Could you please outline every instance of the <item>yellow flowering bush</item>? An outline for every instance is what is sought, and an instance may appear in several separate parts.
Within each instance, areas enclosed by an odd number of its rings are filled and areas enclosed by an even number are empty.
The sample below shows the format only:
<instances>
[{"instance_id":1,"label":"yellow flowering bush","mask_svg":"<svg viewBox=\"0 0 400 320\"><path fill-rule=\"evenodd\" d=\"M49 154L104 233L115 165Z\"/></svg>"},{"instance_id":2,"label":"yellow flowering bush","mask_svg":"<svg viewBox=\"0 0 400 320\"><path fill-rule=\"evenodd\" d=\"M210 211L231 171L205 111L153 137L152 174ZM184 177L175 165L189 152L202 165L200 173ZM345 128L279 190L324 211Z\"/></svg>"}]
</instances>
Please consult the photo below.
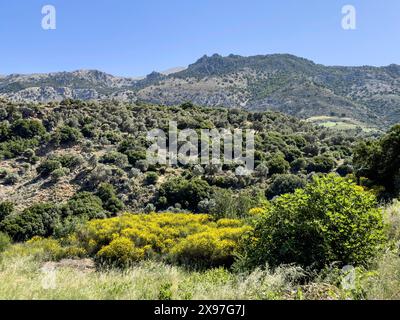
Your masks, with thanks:
<instances>
[{"instance_id":1,"label":"yellow flowering bush","mask_svg":"<svg viewBox=\"0 0 400 320\"><path fill-rule=\"evenodd\" d=\"M76 245L70 245L62 246L58 240L51 238L44 238L36 236L24 243L19 243L9 247L7 252L3 253L8 256L32 256L36 259L40 261L44 261L53 260L57 261L66 258L79 258L87 256L87 254L84 248Z\"/></svg>"},{"instance_id":2,"label":"yellow flowering bush","mask_svg":"<svg viewBox=\"0 0 400 320\"><path fill-rule=\"evenodd\" d=\"M210 267L222 265L228 266L232 264L234 257L233 255L236 248L237 242L245 230L247 228L235 228L235 231L231 232L227 229L217 229L209 230L206 232L191 235L181 241L171 249L171 257L174 261L182 264L193 265L200 267Z\"/></svg>"},{"instance_id":3,"label":"yellow flowering bush","mask_svg":"<svg viewBox=\"0 0 400 320\"><path fill-rule=\"evenodd\" d=\"M76 236L82 246L90 255L95 257L98 262L120 266L124 266L137 261L149 258L160 260L166 260L177 263L203 266L230 265L233 261L234 252L237 248L237 243L244 233L250 230L250 226L245 226L241 220L223 219L214 222L211 216L199 214L153 213L146 215L125 214L114 218L89 221L85 226Z\"/></svg>"},{"instance_id":4,"label":"yellow flowering bush","mask_svg":"<svg viewBox=\"0 0 400 320\"><path fill-rule=\"evenodd\" d=\"M30 240L26 242L27 246L31 248L33 252L35 249L39 249L43 251L45 255L47 255L50 259L55 260L57 260L63 257L63 249L57 240L49 238L44 238L38 236L34 237Z\"/></svg>"},{"instance_id":5,"label":"yellow flowering bush","mask_svg":"<svg viewBox=\"0 0 400 320\"><path fill-rule=\"evenodd\" d=\"M240 220L234 219L221 219L217 221L217 226L220 227L241 227L243 224L244 223Z\"/></svg>"},{"instance_id":6,"label":"yellow flowering bush","mask_svg":"<svg viewBox=\"0 0 400 320\"><path fill-rule=\"evenodd\" d=\"M265 213L266 210L263 208L259 208L260 207L256 208L253 208L249 210L249 214L250 216L254 216L255 217L260 216Z\"/></svg>"},{"instance_id":7,"label":"yellow flowering bush","mask_svg":"<svg viewBox=\"0 0 400 320\"><path fill-rule=\"evenodd\" d=\"M133 262L139 261L143 259L145 251L143 248L137 248L134 244L129 238L125 237L118 237L112 241L109 245L104 247L97 253L96 257L99 262L107 264L113 264L117 266L128 266Z\"/></svg>"}]
</instances>

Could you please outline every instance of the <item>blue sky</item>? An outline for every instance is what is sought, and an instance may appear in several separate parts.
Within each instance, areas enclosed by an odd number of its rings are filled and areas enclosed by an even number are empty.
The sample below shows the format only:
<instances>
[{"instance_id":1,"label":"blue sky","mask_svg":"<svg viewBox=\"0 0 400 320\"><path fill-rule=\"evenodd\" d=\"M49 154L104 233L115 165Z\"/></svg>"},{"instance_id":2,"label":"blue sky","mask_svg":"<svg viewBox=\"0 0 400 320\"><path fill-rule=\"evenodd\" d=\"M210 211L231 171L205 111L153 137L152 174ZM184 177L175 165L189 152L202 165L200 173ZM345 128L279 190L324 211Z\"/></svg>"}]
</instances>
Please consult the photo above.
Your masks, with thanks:
<instances>
[{"instance_id":1,"label":"blue sky","mask_svg":"<svg viewBox=\"0 0 400 320\"><path fill-rule=\"evenodd\" d=\"M278 53L290 53L329 65L387 65L393 63L400 64L400 0L201 0L28 0L0 0L0 74L63 71L70 71L78 69L99 69L115 75L134 76L147 74L154 70L163 70L192 63L203 55L216 53L227 55L231 53L243 55ZM351 3L357 10L357 30L343 30L341 26L341 7ZM54 5L57 11L57 29L44 31L41 27L42 7L48 4Z\"/></svg>"}]
</instances>

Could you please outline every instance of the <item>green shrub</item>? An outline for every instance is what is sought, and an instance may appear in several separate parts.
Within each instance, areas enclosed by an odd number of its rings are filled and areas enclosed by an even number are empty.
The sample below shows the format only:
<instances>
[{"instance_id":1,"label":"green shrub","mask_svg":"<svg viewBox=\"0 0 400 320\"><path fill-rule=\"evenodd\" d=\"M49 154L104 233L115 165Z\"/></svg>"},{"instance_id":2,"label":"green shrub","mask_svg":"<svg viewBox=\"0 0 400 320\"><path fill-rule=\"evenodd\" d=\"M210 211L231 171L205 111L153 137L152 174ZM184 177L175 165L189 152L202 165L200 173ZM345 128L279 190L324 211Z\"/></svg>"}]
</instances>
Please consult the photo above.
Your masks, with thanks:
<instances>
[{"instance_id":1,"label":"green shrub","mask_svg":"<svg viewBox=\"0 0 400 320\"><path fill-rule=\"evenodd\" d=\"M36 120L18 120L12 124L11 129L13 135L25 139L31 139L37 136L41 137L42 136L46 133L46 131L44 127L40 121Z\"/></svg>"},{"instance_id":2,"label":"green shrub","mask_svg":"<svg viewBox=\"0 0 400 320\"><path fill-rule=\"evenodd\" d=\"M36 158L36 154L34 150L32 149L28 149L24 151L23 156L25 157L27 161L32 163L35 161L32 161Z\"/></svg>"},{"instance_id":3,"label":"green shrub","mask_svg":"<svg viewBox=\"0 0 400 320\"><path fill-rule=\"evenodd\" d=\"M348 164L343 164L339 166L336 171L340 176L344 177L348 175L353 173L354 171L352 165Z\"/></svg>"},{"instance_id":4,"label":"green shrub","mask_svg":"<svg viewBox=\"0 0 400 320\"><path fill-rule=\"evenodd\" d=\"M149 204L148 203L144 209L144 212L148 214L152 213L156 211L156 206L155 208L154 204L150 203Z\"/></svg>"},{"instance_id":5,"label":"green shrub","mask_svg":"<svg viewBox=\"0 0 400 320\"><path fill-rule=\"evenodd\" d=\"M307 182L305 178L296 175L290 174L284 174L282 175L278 175L274 176L273 182L268 188L266 192L267 197L270 199L280 195L293 192L297 189L302 188L306 185Z\"/></svg>"},{"instance_id":6,"label":"green shrub","mask_svg":"<svg viewBox=\"0 0 400 320\"><path fill-rule=\"evenodd\" d=\"M334 159L328 156L327 156L321 155L323 156L319 156L312 158L312 160L308 163L307 167L307 171L310 172L316 172L327 173L331 172L335 165L335 163Z\"/></svg>"},{"instance_id":7,"label":"green shrub","mask_svg":"<svg viewBox=\"0 0 400 320\"><path fill-rule=\"evenodd\" d=\"M89 220L91 220L84 215L72 215L72 214L65 217L64 217L57 222L54 227L53 237L62 241L68 239L72 235L80 228ZM98 215L96 216L99 218L104 218L106 217L105 213L104 216Z\"/></svg>"},{"instance_id":8,"label":"green shrub","mask_svg":"<svg viewBox=\"0 0 400 320\"><path fill-rule=\"evenodd\" d=\"M9 139L11 134L11 130L9 124L6 122L1 122L0 125L0 142L3 142Z\"/></svg>"},{"instance_id":9,"label":"green shrub","mask_svg":"<svg viewBox=\"0 0 400 320\"><path fill-rule=\"evenodd\" d=\"M51 172L51 179L56 182L57 181L58 181L63 177L69 174L70 172L68 168L60 168Z\"/></svg>"},{"instance_id":10,"label":"green shrub","mask_svg":"<svg viewBox=\"0 0 400 320\"><path fill-rule=\"evenodd\" d=\"M267 165L263 163L261 163L256 167L255 171L257 176L263 178L267 178L269 174L269 169Z\"/></svg>"},{"instance_id":11,"label":"green shrub","mask_svg":"<svg viewBox=\"0 0 400 320\"><path fill-rule=\"evenodd\" d=\"M53 160L49 159L43 162L38 166L37 171L42 177L47 177L53 172L57 170L62 168L62 167L61 163L57 160Z\"/></svg>"},{"instance_id":12,"label":"green shrub","mask_svg":"<svg viewBox=\"0 0 400 320\"><path fill-rule=\"evenodd\" d=\"M108 213L104 209L102 200L98 197L88 192L81 192L74 195L67 203L62 209L63 217L71 216L84 218L88 220L106 218Z\"/></svg>"},{"instance_id":13,"label":"green shrub","mask_svg":"<svg viewBox=\"0 0 400 320\"><path fill-rule=\"evenodd\" d=\"M286 194L274 200L269 210L257 221L254 232L246 243L245 249L248 259L249 265L255 266L264 265L268 263L273 266L294 263L304 266L311 266L317 268L322 268L334 262L339 262L343 264L364 265L374 256L385 241L382 213L377 207L377 203L375 197L353 183L332 174L324 177L317 178L303 189L299 189L293 194Z\"/></svg>"},{"instance_id":14,"label":"green shrub","mask_svg":"<svg viewBox=\"0 0 400 320\"><path fill-rule=\"evenodd\" d=\"M139 160L135 162L135 168L139 169L142 172L146 172L149 168L150 166L147 160Z\"/></svg>"},{"instance_id":15,"label":"green shrub","mask_svg":"<svg viewBox=\"0 0 400 320\"><path fill-rule=\"evenodd\" d=\"M290 163L291 171L291 172L296 173L301 171L305 169L307 165L307 163L306 159L302 158L299 158Z\"/></svg>"},{"instance_id":16,"label":"green shrub","mask_svg":"<svg viewBox=\"0 0 400 320\"><path fill-rule=\"evenodd\" d=\"M289 169L290 167L289 163L285 160L283 156L276 155L266 163L269 169L269 174L271 175L278 174L282 174L286 173Z\"/></svg>"},{"instance_id":17,"label":"green shrub","mask_svg":"<svg viewBox=\"0 0 400 320\"><path fill-rule=\"evenodd\" d=\"M216 218L247 218L250 209L261 206L266 200L263 191L255 188L247 189L239 191L226 189L222 189L218 188L218 189L213 190L209 200L208 207L200 211L209 213Z\"/></svg>"},{"instance_id":18,"label":"green shrub","mask_svg":"<svg viewBox=\"0 0 400 320\"><path fill-rule=\"evenodd\" d=\"M37 147L39 145L39 141L37 138L29 139L23 139L19 137L17 137L8 140L4 142L0 143L0 157L10 159L18 156L22 156L28 149L32 149Z\"/></svg>"},{"instance_id":19,"label":"green shrub","mask_svg":"<svg viewBox=\"0 0 400 320\"><path fill-rule=\"evenodd\" d=\"M98 130L92 125L86 124L88 125L83 126L82 130L81 131L84 137L87 138L91 138L91 139L95 138L98 134Z\"/></svg>"},{"instance_id":20,"label":"green shrub","mask_svg":"<svg viewBox=\"0 0 400 320\"><path fill-rule=\"evenodd\" d=\"M159 178L158 174L155 172L148 172L146 176L146 183L147 183L151 185L152 185L156 184Z\"/></svg>"},{"instance_id":21,"label":"green shrub","mask_svg":"<svg viewBox=\"0 0 400 320\"><path fill-rule=\"evenodd\" d=\"M5 202L0 202L0 222L2 221L14 211L14 205L13 203L8 201L3 201Z\"/></svg>"},{"instance_id":22,"label":"green shrub","mask_svg":"<svg viewBox=\"0 0 400 320\"><path fill-rule=\"evenodd\" d=\"M112 185L108 183L102 183L99 187L97 193L98 197L102 200L103 204L103 206L105 209L113 214L116 214L122 210L123 210L124 206L123 202L117 197L113 185Z\"/></svg>"},{"instance_id":23,"label":"green shrub","mask_svg":"<svg viewBox=\"0 0 400 320\"><path fill-rule=\"evenodd\" d=\"M400 194L400 125L396 125L384 136L377 141L363 141L357 145L354 151L353 163L357 177L365 177L371 180L378 185L384 186L389 195L396 196Z\"/></svg>"},{"instance_id":24,"label":"green shrub","mask_svg":"<svg viewBox=\"0 0 400 320\"><path fill-rule=\"evenodd\" d=\"M60 162L62 166L63 167L72 170L78 167L83 164L84 160L83 159L80 155L68 154L64 154L52 160L56 160Z\"/></svg>"},{"instance_id":25,"label":"green shrub","mask_svg":"<svg viewBox=\"0 0 400 320\"><path fill-rule=\"evenodd\" d=\"M196 178L189 180L179 177L170 180L164 183L160 188L159 193L159 198L166 198L166 204L163 204L164 208L167 206L173 206L176 204L182 205L182 208L191 210L192 211L198 211L198 203L208 197L210 193L210 188L207 182L203 180ZM157 205L161 206L160 201Z\"/></svg>"},{"instance_id":26,"label":"green shrub","mask_svg":"<svg viewBox=\"0 0 400 320\"><path fill-rule=\"evenodd\" d=\"M147 158L146 150L128 150L124 152L127 155L129 163L132 165L135 165L137 161L144 160Z\"/></svg>"},{"instance_id":27,"label":"green shrub","mask_svg":"<svg viewBox=\"0 0 400 320\"><path fill-rule=\"evenodd\" d=\"M13 172L9 172L5 178L4 179L4 183L7 185L15 185L19 180L19 176L18 174Z\"/></svg>"},{"instance_id":28,"label":"green shrub","mask_svg":"<svg viewBox=\"0 0 400 320\"><path fill-rule=\"evenodd\" d=\"M55 133L53 137L53 142L57 145L72 145L78 143L82 137L82 136L81 132L77 129L69 126L62 126L62 127L58 129Z\"/></svg>"},{"instance_id":29,"label":"green shrub","mask_svg":"<svg viewBox=\"0 0 400 320\"><path fill-rule=\"evenodd\" d=\"M0 224L0 229L5 232L15 241L25 241L35 236L39 236L46 237L52 235L55 225L59 219L59 212L57 207L52 204L37 204L25 209L22 213L7 216Z\"/></svg>"},{"instance_id":30,"label":"green shrub","mask_svg":"<svg viewBox=\"0 0 400 320\"><path fill-rule=\"evenodd\" d=\"M124 154L118 152L112 151L114 152L109 152L104 155L100 158L99 162L105 164L112 164L122 168L126 167L128 164L128 157Z\"/></svg>"}]
</instances>

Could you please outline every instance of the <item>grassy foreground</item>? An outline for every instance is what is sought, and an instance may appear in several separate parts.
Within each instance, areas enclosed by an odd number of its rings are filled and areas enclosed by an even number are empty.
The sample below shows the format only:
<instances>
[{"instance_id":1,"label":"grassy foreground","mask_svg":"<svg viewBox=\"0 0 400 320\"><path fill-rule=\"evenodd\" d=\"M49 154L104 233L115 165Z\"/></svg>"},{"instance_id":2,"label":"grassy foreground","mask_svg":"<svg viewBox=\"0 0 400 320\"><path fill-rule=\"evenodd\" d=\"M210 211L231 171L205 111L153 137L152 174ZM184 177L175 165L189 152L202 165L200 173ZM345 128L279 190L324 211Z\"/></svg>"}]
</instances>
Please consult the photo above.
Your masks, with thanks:
<instances>
[{"instance_id":1,"label":"grassy foreground","mask_svg":"<svg viewBox=\"0 0 400 320\"><path fill-rule=\"evenodd\" d=\"M274 272L257 270L249 274L241 274L233 273L221 268L200 272L188 271L178 267L151 262L145 262L124 271L119 270L99 271L92 269L83 270L75 267L61 266L54 269L48 268L35 254L27 255L8 256L9 251L3 255L0 267L0 299L21 299L36 300L43 299L74 300L79 299L98 300L126 299L131 300L174 299L217 300L284 299L400 299L400 258L390 253L384 254L376 264L376 270L367 272L357 272L354 288L344 289L338 281L337 272L331 270L330 273L317 276L316 280L306 285L300 285L298 279L305 273L300 268L292 267L277 268Z\"/></svg>"},{"instance_id":2,"label":"grassy foreground","mask_svg":"<svg viewBox=\"0 0 400 320\"><path fill-rule=\"evenodd\" d=\"M384 209L387 232L391 243L384 252L377 256L368 269L356 268L349 286L348 275L333 267L322 271L318 274L311 273L294 266L282 266L272 271L267 268L263 270L256 269L250 273L242 273L222 268L209 269L205 271L190 271L184 268L151 261L143 261L128 269L96 270L90 259L53 261L45 247L24 243L14 244L6 247L0 254L0 300L19 299L37 300L42 299L73 300L83 299L98 300L124 299L131 300L151 300L155 299L166 300L172 299L177 300L222 300L291 299L381 299L385 300L400 299L400 257L398 251L400 240L400 202L396 201Z\"/></svg>"},{"instance_id":3,"label":"grassy foreground","mask_svg":"<svg viewBox=\"0 0 400 320\"><path fill-rule=\"evenodd\" d=\"M0 299L120 299L161 299L165 300L174 299L278 299L291 294L294 289L292 282L299 274L300 270L293 268L278 270L274 273L263 271L256 271L249 275L236 275L221 268L200 272L190 272L180 268L152 262L146 262L124 271L118 270L103 271L87 270L80 270L76 268L66 267L57 268L54 273L48 273L41 262L37 261L33 256L21 256L16 258L6 258L2 261L0 273Z\"/></svg>"}]
</instances>

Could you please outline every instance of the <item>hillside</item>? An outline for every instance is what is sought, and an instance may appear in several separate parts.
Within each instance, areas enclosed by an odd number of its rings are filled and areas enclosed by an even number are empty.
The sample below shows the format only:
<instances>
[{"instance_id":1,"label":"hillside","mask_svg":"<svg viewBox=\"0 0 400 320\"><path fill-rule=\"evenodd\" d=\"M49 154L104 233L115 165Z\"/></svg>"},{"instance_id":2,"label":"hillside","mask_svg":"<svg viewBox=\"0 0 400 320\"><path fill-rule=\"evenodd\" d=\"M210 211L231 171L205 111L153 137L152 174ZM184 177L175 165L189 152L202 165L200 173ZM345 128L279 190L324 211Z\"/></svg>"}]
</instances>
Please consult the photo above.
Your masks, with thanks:
<instances>
[{"instance_id":1,"label":"hillside","mask_svg":"<svg viewBox=\"0 0 400 320\"><path fill-rule=\"evenodd\" d=\"M291 173L298 176L301 183L307 179L307 173L334 171L350 158L355 135L362 133L357 127L350 131L338 132L274 112L251 113L235 109L205 108L188 105L177 107L167 107L148 105L136 105L117 102L87 102L66 100L61 103L37 104L29 105L5 102L0 102L0 197L14 202L22 209L34 203L67 201L79 191L95 191L102 182L112 184L120 199L129 210L143 211L148 205L164 209L179 203L184 209L199 210L199 201L207 199L185 199L186 204L172 197L166 204L160 204L159 198L164 183L175 177L189 180L194 176L205 180L207 186L232 190L245 190L252 186L264 191L271 182L274 175ZM256 130L255 162L256 170L250 177L235 176L235 167L216 168L181 165L177 167L151 166L146 162L146 151L149 145L146 135L149 130L157 128L167 129L170 120L176 121L179 129L223 128L227 129L240 128ZM208 198L213 198L210 192Z\"/></svg>"},{"instance_id":2,"label":"hillside","mask_svg":"<svg viewBox=\"0 0 400 320\"><path fill-rule=\"evenodd\" d=\"M188 103L172 107L116 101L84 101L67 99L60 102L38 103L14 103L0 100L0 281L5 284L0 290L0 298L55 299L264 299L370 299L398 297L399 277L387 277L399 267L399 206L397 201L382 210L374 194L391 199L399 195L399 147L400 126L396 126L385 135L373 140L363 140L379 133L363 131L357 123L347 118L315 117L307 121L273 111L253 112L238 109L201 107ZM197 133L201 129L251 129L255 131L255 170L247 175L237 175L236 164L150 164L146 152L149 145L147 134L152 128L168 129L169 121L176 121L178 132L187 128ZM354 266L357 271L357 287L340 285L348 278L342 266ZM344 127L341 131L318 125L322 120ZM179 146L188 140L178 138Z\"/></svg>"},{"instance_id":3,"label":"hillside","mask_svg":"<svg viewBox=\"0 0 400 320\"><path fill-rule=\"evenodd\" d=\"M348 118L369 125L386 128L400 121L400 65L392 65L385 67L338 67L324 66L305 59L290 55L282 54L246 57L235 55L224 57L216 54L210 57L204 56L186 69L180 68L171 73L162 73L154 72L142 79L115 77L96 70L29 75L11 75L0 78L0 95L14 101L27 101L46 102L68 98L90 100L114 99L127 102L141 102L166 105L177 105L190 100L195 104L212 107L221 106L259 111L272 110L303 118L319 116L330 116Z\"/></svg>"}]
</instances>

